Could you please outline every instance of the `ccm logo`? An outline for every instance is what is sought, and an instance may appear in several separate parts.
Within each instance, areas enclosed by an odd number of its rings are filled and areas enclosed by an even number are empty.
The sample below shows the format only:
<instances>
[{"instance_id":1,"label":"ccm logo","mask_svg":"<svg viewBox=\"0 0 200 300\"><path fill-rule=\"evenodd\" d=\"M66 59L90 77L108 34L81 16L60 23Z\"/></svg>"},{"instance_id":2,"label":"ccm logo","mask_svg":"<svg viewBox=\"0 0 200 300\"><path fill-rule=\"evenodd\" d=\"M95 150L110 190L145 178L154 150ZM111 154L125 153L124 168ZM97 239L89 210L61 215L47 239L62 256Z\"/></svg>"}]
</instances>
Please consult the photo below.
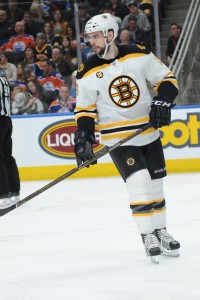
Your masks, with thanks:
<instances>
[{"instance_id":1,"label":"ccm logo","mask_svg":"<svg viewBox=\"0 0 200 300\"><path fill-rule=\"evenodd\" d=\"M74 134L77 129L77 125L75 121L73 120L67 120L63 121L60 121L52 124L43 129L39 136L39 144L42 149L47 153L50 155L60 158L67 159L75 159L74 148ZM101 144L101 135L96 125L95 127L95 134L96 142L97 143L93 145L94 154L100 151L105 147Z\"/></svg>"}]
</instances>

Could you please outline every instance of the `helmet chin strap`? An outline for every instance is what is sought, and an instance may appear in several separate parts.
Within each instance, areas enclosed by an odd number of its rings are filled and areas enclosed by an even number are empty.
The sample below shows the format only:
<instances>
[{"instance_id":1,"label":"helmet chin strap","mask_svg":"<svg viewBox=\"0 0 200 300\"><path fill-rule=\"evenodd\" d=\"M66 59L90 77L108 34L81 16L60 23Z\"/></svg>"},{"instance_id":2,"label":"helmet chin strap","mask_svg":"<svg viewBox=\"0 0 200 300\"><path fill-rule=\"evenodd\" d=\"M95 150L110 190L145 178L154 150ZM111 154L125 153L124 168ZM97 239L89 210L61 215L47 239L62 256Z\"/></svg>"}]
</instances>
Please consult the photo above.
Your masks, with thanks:
<instances>
[{"instance_id":1,"label":"helmet chin strap","mask_svg":"<svg viewBox=\"0 0 200 300\"><path fill-rule=\"evenodd\" d=\"M106 44L105 49L103 53L104 54L97 54L97 56L101 58L105 58L106 55L109 47L114 40L114 37L110 43L107 42L107 37L104 38L105 42L105 46Z\"/></svg>"}]
</instances>

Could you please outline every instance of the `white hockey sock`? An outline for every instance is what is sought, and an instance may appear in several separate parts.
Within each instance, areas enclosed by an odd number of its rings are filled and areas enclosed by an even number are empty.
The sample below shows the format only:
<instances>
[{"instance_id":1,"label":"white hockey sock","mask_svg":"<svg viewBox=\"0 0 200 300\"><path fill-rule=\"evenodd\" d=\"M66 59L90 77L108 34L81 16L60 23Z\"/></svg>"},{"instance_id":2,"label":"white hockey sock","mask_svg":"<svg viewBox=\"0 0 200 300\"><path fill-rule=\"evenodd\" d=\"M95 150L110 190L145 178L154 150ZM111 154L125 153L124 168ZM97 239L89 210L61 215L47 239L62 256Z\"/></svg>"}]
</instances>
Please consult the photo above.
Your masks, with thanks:
<instances>
[{"instance_id":1,"label":"white hockey sock","mask_svg":"<svg viewBox=\"0 0 200 300\"><path fill-rule=\"evenodd\" d=\"M153 202L152 202L150 193L151 191L151 178L149 173L147 169L143 169L129 176L126 181L127 189L129 194L130 206L132 210L132 215L133 215L137 225L140 233L144 234L151 233L155 230L153 216L154 215Z\"/></svg>"},{"instance_id":2,"label":"white hockey sock","mask_svg":"<svg viewBox=\"0 0 200 300\"><path fill-rule=\"evenodd\" d=\"M154 221L154 225L155 229L160 229L166 227L166 212L165 199L163 189L163 180L161 179L151 180L151 199L153 203L154 211L153 219Z\"/></svg>"}]
</instances>

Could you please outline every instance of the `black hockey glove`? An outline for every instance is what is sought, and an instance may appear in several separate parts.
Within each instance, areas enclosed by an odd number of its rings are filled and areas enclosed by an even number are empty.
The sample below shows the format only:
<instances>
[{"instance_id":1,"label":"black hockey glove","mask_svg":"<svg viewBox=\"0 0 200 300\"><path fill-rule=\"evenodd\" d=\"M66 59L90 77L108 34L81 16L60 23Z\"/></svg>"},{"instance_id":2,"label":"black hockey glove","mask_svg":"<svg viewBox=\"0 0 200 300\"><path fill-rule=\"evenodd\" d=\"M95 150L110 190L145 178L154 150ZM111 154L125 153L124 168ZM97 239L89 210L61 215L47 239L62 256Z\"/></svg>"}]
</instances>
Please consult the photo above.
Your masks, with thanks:
<instances>
[{"instance_id":1,"label":"black hockey glove","mask_svg":"<svg viewBox=\"0 0 200 300\"><path fill-rule=\"evenodd\" d=\"M150 118L150 122L155 129L157 129L163 126L166 126L170 124L171 118L171 108L175 106L175 104L172 104L172 100L170 103L170 99L168 97L159 95L154 97L151 105L151 109L149 114Z\"/></svg>"},{"instance_id":2,"label":"black hockey glove","mask_svg":"<svg viewBox=\"0 0 200 300\"><path fill-rule=\"evenodd\" d=\"M92 145L93 144L95 143L95 138L94 134L88 134L87 132L80 130L79 130L75 132L74 142L75 144L74 149L76 157L77 163L79 165L80 165L84 162L93 158L94 156ZM96 161L91 164L95 164L98 162Z\"/></svg>"}]
</instances>

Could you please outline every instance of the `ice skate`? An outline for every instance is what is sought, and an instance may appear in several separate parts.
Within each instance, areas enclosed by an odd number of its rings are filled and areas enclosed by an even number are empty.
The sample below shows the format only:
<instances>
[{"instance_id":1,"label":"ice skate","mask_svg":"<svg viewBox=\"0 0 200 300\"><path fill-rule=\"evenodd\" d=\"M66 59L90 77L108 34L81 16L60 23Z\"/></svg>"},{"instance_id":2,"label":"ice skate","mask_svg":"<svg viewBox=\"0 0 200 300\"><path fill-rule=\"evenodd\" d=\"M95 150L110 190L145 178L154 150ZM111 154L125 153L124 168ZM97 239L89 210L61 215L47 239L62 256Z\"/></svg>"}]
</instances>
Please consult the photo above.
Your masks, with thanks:
<instances>
[{"instance_id":1,"label":"ice skate","mask_svg":"<svg viewBox=\"0 0 200 300\"><path fill-rule=\"evenodd\" d=\"M180 254L179 250L180 246L180 243L173 238L173 236L172 236L167 232L166 228L162 228L164 229L157 229L155 230L155 234L157 237L160 243L161 253L161 255L174 257L178 257Z\"/></svg>"},{"instance_id":2,"label":"ice skate","mask_svg":"<svg viewBox=\"0 0 200 300\"><path fill-rule=\"evenodd\" d=\"M9 192L9 196L11 201L12 206L14 204L17 204L20 200L19 192L12 192L10 194Z\"/></svg>"},{"instance_id":3,"label":"ice skate","mask_svg":"<svg viewBox=\"0 0 200 300\"><path fill-rule=\"evenodd\" d=\"M8 194L4 194L6 195L1 195L0 198L0 209L4 209L9 207L13 204L11 202L10 195Z\"/></svg>"},{"instance_id":4,"label":"ice skate","mask_svg":"<svg viewBox=\"0 0 200 300\"><path fill-rule=\"evenodd\" d=\"M159 257L161 253L160 244L157 238L154 234L142 234L143 241L146 253L148 258L150 258L153 263L159 263Z\"/></svg>"}]
</instances>

